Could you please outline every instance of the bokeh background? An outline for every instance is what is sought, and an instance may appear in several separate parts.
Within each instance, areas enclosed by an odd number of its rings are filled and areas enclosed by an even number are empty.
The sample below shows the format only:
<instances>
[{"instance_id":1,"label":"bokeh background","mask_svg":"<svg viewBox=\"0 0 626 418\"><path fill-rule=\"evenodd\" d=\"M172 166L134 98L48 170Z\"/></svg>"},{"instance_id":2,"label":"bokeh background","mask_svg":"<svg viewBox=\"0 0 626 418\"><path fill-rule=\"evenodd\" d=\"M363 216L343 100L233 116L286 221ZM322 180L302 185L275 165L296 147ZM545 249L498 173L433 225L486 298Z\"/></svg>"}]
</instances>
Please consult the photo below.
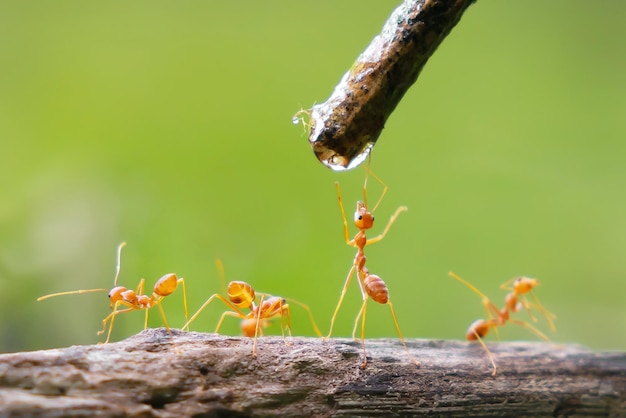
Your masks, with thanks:
<instances>
[{"instance_id":1,"label":"bokeh background","mask_svg":"<svg viewBox=\"0 0 626 418\"><path fill-rule=\"evenodd\" d=\"M32 350L103 341L95 334L109 309L105 294L74 295L36 302L37 296L66 290L113 287L116 245L125 240L120 284L134 288L143 276L149 286L170 271L186 278L190 310L194 310L211 294L222 290L214 259L223 259L227 280L248 280L257 290L294 298L309 304L325 333L355 251L344 244L334 182L340 181L350 214L361 195L365 169L335 174L315 160L301 126L291 125L293 113L327 98L340 78L379 30L397 3L352 1L284 2L280 3L183 1L44 2L2 1L0 7L0 351ZM369 269L387 281L403 332L407 337L462 339L469 323L485 314L478 297L446 275L452 269L501 304L505 293L497 287L512 276L529 275L542 280L536 295L558 317L553 341L578 343L600 350L626 349L626 85L626 2L540 1L508 2L484 0L473 5L433 57L388 122L374 151L373 168L390 189L377 214L380 229L399 204L409 206L383 241L367 249ZM396 337L387 307L369 304L367 337ZM338 318L334 336L349 336L361 297L354 282ZM112 340L124 339L142 329L143 313L134 312L118 318ZM180 291L163 303L171 325L179 328L184 321ZM223 307L215 303L191 328L200 331L212 331ZM314 334L305 313L293 307L293 330L296 335ZM509 327L500 332L500 339L537 339L526 331ZM222 332L237 336L238 322L229 320ZM369 193L376 197L381 189L372 181ZM155 309L149 325L162 325Z\"/></svg>"}]
</instances>

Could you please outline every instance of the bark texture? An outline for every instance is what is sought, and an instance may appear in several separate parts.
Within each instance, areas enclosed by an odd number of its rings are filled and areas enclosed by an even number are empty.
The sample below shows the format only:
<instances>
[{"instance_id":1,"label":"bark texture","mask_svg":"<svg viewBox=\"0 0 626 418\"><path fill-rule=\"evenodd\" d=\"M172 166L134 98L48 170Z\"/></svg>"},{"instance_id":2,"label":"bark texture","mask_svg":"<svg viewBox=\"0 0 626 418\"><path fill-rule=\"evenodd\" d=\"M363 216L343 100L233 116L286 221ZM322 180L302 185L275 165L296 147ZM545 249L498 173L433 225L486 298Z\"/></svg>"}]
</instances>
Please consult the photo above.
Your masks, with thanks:
<instances>
[{"instance_id":1,"label":"bark texture","mask_svg":"<svg viewBox=\"0 0 626 418\"><path fill-rule=\"evenodd\" d=\"M496 357L498 375L491 377L491 365L479 344L451 341L407 340L410 351L421 363L420 367L413 365L398 340L367 340L368 366L363 370L360 343L344 339L293 338L286 343L281 338L267 337L258 340L258 357L252 357L252 340L177 330L150 329L123 341L109 344L0 355L0 417L73 417L98 415L105 417L316 416L415 416L444 414L451 416L626 416L626 353L595 353L575 345L558 346L544 343L497 343L488 345Z\"/></svg>"},{"instance_id":2,"label":"bark texture","mask_svg":"<svg viewBox=\"0 0 626 418\"><path fill-rule=\"evenodd\" d=\"M365 159L376 142L386 121L411 85L415 82L425 64L474 0L405 0L388 18L380 34L376 36L343 77L326 102L314 106L308 111L299 112L296 118L303 113L308 114L309 120L305 122L309 129L309 141L316 156L325 165L334 170L344 170L353 168Z\"/></svg>"}]
</instances>

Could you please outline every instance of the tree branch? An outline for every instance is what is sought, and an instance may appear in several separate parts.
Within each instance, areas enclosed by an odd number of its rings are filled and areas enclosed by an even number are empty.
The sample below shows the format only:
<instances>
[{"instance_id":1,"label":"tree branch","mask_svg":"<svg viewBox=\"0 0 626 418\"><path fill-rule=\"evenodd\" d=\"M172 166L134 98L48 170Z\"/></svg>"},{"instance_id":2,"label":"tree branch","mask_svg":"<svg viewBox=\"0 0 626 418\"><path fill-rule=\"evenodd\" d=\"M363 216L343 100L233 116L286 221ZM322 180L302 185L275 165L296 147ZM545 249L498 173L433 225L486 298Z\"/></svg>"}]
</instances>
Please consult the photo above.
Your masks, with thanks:
<instances>
[{"instance_id":1,"label":"tree branch","mask_svg":"<svg viewBox=\"0 0 626 418\"><path fill-rule=\"evenodd\" d=\"M343 339L293 338L287 346L280 337L259 338L257 359L251 356L252 339L173 330L171 335L164 329L150 329L123 341L109 344L0 355L0 416L21 417L32 416L49 417L106 416L176 417L193 416L304 416L407 415L446 414L452 416L526 415L539 416L626 416L626 353L594 353L578 346L558 346L542 343L497 343L489 345L498 363L498 375L492 376L489 362L480 345L454 341L408 340L409 350L423 364L419 368L413 365L398 340L367 340L369 358L367 369L361 369L361 343Z\"/></svg>"},{"instance_id":2,"label":"tree branch","mask_svg":"<svg viewBox=\"0 0 626 418\"><path fill-rule=\"evenodd\" d=\"M334 170L346 170L354 167L365 159L376 142L386 121L406 92L414 82L430 57L460 19L462 15L474 0L406 0L392 13L382 29L343 77L327 101L297 114L293 122L298 122L302 113L308 114L309 120L305 122L309 129L309 141L316 156L325 165Z\"/></svg>"}]
</instances>

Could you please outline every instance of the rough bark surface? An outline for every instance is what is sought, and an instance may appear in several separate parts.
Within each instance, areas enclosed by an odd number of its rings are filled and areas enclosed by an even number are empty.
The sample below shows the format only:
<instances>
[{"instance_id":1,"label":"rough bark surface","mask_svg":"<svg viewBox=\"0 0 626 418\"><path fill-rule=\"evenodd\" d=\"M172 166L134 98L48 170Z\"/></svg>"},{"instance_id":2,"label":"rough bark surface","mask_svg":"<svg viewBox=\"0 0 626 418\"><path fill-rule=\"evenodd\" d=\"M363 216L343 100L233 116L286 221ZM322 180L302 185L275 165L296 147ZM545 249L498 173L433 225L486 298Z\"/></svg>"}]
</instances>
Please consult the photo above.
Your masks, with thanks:
<instances>
[{"instance_id":1,"label":"rough bark surface","mask_svg":"<svg viewBox=\"0 0 626 418\"><path fill-rule=\"evenodd\" d=\"M408 340L409 351L421 361L421 367L414 366L398 340L368 340L368 365L361 369L362 353L360 343L342 339L293 338L286 343L281 338L269 337L258 339L258 357L251 356L252 340L176 330L149 329L131 338L115 343L0 355L0 417L71 417L99 415L105 417L296 416L414 416L443 414L453 416L626 416L626 353L595 353L578 346L560 346L543 343L493 343L489 345L497 360L498 374L492 377L490 364L480 345L456 341Z\"/></svg>"}]
</instances>

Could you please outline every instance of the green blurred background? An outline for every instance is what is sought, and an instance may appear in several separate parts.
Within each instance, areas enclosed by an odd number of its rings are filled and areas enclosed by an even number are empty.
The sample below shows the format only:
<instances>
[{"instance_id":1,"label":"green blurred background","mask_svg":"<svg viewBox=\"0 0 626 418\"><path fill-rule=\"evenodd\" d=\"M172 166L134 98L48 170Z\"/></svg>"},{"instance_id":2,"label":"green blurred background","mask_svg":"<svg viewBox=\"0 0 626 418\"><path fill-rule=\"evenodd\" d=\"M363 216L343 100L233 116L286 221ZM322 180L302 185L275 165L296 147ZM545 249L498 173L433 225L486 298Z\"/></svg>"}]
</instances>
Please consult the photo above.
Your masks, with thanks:
<instances>
[{"instance_id":1,"label":"green blurred background","mask_svg":"<svg viewBox=\"0 0 626 418\"><path fill-rule=\"evenodd\" d=\"M349 212L362 195L363 169L334 174L313 157L302 128L291 123L294 112L325 100L341 77L381 27L398 2L350 1L222 3L204 1L44 2L4 1L0 3L0 351L31 350L103 341L95 334L109 309L105 294L74 295L36 302L37 296L65 290L112 287L117 243L126 240L119 283L134 288L143 276L149 285L170 271L186 278L192 312L210 295L221 290L214 258L223 259L227 280L247 280L258 290L308 302L325 333L355 251L344 244L334 181L340 180ZM558 317L554 341L580 343L596 349L626 349L626 305L626 141L626 2L541 1L507 2L482 0L473 5L435 54L388 122L374 152L373 169L389 185L389 194L377 211L380 229L399 204L408 206L383 242L367 247L368 267L386 281L406 337L462 339L469 323L485 314L478 297L446 275L450 269L474 283L500 305L505 294L497 286L513 276L528 275L542 280L536 294ZM387 307L369 304L367 337L396 337ZM349 337L361 296L353 283L333 335ZM118 318L112 340L128 337L142 329L143 314L136 312ZM179 291L163 303L171 325L179 328L185 320ZM215 304L191 328L211 332L223 307ZM294 306L294 335L313 335L307 316ZM510 326L499 334L503 340L537 338ZM238 335L238 322L232 318L223 333ZM156 309L151 315L151 326L162 325ZM377 196L381 188L372 183L371 196Z\"/></svg>"}]
</instances>

